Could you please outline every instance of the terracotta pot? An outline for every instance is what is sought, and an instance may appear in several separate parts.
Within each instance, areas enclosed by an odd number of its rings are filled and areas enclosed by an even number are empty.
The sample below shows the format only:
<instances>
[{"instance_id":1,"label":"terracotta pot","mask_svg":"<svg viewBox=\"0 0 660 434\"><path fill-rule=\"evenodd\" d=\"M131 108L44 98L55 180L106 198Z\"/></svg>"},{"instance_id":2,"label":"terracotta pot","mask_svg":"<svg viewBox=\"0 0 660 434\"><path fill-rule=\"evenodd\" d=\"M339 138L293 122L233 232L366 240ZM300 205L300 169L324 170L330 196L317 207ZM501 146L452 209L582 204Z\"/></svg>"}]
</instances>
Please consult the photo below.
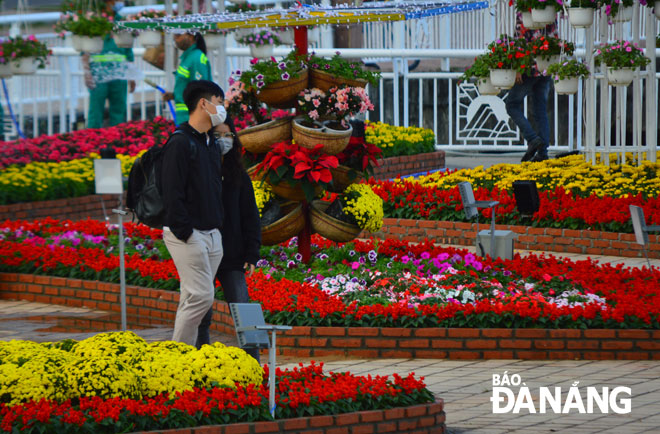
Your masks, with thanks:
<instances>
[{"instance_id":1,"label":"terracotta pot","mask_svg":"<svg viewBox=\"0 0 660 434\"><path fill-rule=\"evenodd\" d=\"M256 154L264 153L270 151L272 145L279 142L290 140L292 136L291 129L291 117L272 120L262 124L246 128L238 132L238 136L244 148L249 151Z\"/></svg>"},{"instance_id":2,"label":"terracotta pot","mask_svg":"<svg viewBox=\"0 0 660 434\"><path fill-rule=\"evenodd\" d=\"M563 95L576 94L578 90L579 81L578 77L572 77L566 79L560 80L554 83L555 93Z\"/></svg>"},{"instance_id":3,"label":"terracotta pot","mask_svg":"<svg viewBox=\"0 0 660 434\"><path fill-rule=\"evenodd\" d=\"M336 193L341 193L350 185L354 183L360 182L360 180L364 179L364 175L361 172L353 171L358 175L352 179L348 176L352 169L346 166L340 165L336 168L331 168L330 170L332 174L332 183L327 189L328 191Z\"/></svg>"},{"instance_id":4,"label":"terracotta pot","mask_svg":"<svg viewBox=\"0 0 660 434\"><path fill-rule=\"evenodd\" d=\"M275 245L285 241L297 235L304 228L305 222L305 218L302 211L302 205L294 202L288 202L280 206L285 215L283 217L267 226L262 227L261 231L262 239L262 245Z\"/></svg>"},{"instance_id":5,"label":"terracotta pot","mask_svg":"<svg viewBox=\"0 0 660 434\"><path fill-rule=\"evenodd\" d=\"M274 185L268 181L267 181L270 186L273 193L278 196L289 200L299 202L307 199L301 186L297 185L294 187L290 186L288 182L283 181L276 185ZM320 186L316 186L314 190L315 196L319 196L323 190Z\"/></svg>"},{"instance_id":6,"label":"terracotta pot","mask_svg":"<svg viewBox=\"0 0 660 434\"><path fill-rule=\"evenodd\" d=\"M365 88L368 82L362 79L349 79L338 77L323 71L316 69L310 69L310 79L309 88L317 88L325 92L328 92L330 88L344 84L351 87L356 87Z\"/></svg>"},{"instance_id":7,"label":"terracotta pot","mask_svg":"<svg viewBox=\"0 0 660 434\"><path fill-rule=\"evenodd\" d=\"M490 71L490 78L492 85L498 88L506 89L510 89L515 83L516 71L508 69L495 69Z\"/></svg>"},{"instance_id":8,"label":"terracotta pot","mask_svg":"<svg viewBox=\"0 0 660 434\"><path fill-rule=\"evenodd\" d=\"M352 127L346 130L334 130L328 127L320 128L313 128L305 126L300 123L301 118L294 118L292 126L292 136L296 144L311 149L320 144L324 144L323 152L330 155L334 155L344 150L348 145L352 132Z\"/></svg>"},{"instance_id":9,"label":"terracotta pot","mask_svg":"<svg viewBox=\"0 0 660 434\"><path fill-rule=\"evenodd\" d=\"M263 102L272 107L281 108L291 108L295 106L297 97L300 92L308 87L308 70L304 69L296 78L292 78L286 81L282 81L270 84L262 88L257 94L258 99Z\"/></svg>"},{"instance_id":10,"label":"terracotta pot","mask_svg":"<svg viewBox=\"0 0 660 434\"><path fill-rule=\"evenodd\" d=\"M311 204L310 211L310 218L312 231L326 238L336 242L348 242L353 240L358 236L361 231L360 227L335 219L324 212L330 204L329 202L315 201Z\"/></svg>"}]
</instances>

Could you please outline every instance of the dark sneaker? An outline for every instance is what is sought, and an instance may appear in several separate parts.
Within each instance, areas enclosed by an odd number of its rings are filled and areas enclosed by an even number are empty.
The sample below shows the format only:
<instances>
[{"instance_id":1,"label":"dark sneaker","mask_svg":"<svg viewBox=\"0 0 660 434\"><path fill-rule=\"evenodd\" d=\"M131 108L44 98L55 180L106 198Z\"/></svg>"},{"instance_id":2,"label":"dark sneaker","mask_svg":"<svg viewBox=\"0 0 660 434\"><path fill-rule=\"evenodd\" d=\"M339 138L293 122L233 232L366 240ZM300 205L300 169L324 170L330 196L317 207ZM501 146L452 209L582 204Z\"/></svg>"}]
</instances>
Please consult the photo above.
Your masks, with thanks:
<instances>
[{"instance_id":1,"label":"dark sneaker","mask_svg":"<svg viewBox=\"0 0 660 434\"><path fill-rule=\"evenodd\" d=\"M530 160L533 162L539 162L543 161L548 160L548 156L546 155L541 155L537 154Z\"/></svg>"},{"instance_id":2,"label":"dark sneaker","mask_svg":"<svg viewBox=\"0 0 660 434\"><path fill-rule=\"evenodd\" d=\"M534 139L528 144L528 148L526 152L522 158L521 161L522 162L530 161L541 147L544 145L543 140L539 137L538 137Z\"/></svg>"}]
</instances>

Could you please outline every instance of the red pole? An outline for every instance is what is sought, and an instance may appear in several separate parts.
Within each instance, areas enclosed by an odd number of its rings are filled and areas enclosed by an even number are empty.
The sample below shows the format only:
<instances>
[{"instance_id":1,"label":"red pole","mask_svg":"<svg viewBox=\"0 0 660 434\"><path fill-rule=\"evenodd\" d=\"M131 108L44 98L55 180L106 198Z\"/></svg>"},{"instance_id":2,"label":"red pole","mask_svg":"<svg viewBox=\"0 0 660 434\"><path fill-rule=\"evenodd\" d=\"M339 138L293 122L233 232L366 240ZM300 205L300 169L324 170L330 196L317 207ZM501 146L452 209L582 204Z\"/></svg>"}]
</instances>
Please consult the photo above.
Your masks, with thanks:
<instances>
[{"instance_id":1,"label":"red pole","mask_svg":"<svg viewBox=\"0 0 660 434\"><path fill-rule=\"evenodd\" d=\"M309 213L310 209L310 206L307 201L303 201L302 205L303 209L303 215L305 219L305 224L298 236L298 251L302 256L302 262L309 263L311 256L311 225ZM308 30L306 26L298 26L294 28L294 40L298 55L302 56L308 54Z\"/></svg>"}]
</instances>

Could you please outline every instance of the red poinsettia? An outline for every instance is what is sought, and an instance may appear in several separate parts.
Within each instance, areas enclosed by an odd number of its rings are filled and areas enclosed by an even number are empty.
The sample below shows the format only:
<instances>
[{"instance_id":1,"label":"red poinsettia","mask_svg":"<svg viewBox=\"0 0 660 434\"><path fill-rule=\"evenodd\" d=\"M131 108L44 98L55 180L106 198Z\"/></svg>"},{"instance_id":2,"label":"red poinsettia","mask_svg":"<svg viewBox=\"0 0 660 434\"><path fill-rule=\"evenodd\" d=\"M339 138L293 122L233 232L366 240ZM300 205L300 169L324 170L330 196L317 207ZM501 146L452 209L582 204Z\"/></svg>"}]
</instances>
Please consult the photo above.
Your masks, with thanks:
<instances>
[{"instance_id":1,"label":"red poinsettia","mask_svg":"<svg viewBox=\"0 0 660 434\"><path fill-rule=\"evenodd\" d=\"M330 169L338 166L337 156L327 155L322 152L323 145L319 144L312 149L305 148L291 142L281 142L274 145L272 149L266 155L263 161L257 167L257 171L274 186L285 181L293 187L300 185L303 190L308 201L314 200L314 190L316 186L327 186L332 180Z\"/></svg>"},{"instance_id":2,"label":"red poinsettia","mask_svg":"<svg viewBox=\"0 0 660 434\"><path fill-rule=\"evenodd\" d=\"M337 154L337 158L340 164L348 167L354 170L358 170L363 172L366 174L373 174L373 168L378 166L377 158L382 154L382 150L378 147L372 144L366 142L364 138L351 137L348 145L341 153Z\"/></svg>"}]
</instances>

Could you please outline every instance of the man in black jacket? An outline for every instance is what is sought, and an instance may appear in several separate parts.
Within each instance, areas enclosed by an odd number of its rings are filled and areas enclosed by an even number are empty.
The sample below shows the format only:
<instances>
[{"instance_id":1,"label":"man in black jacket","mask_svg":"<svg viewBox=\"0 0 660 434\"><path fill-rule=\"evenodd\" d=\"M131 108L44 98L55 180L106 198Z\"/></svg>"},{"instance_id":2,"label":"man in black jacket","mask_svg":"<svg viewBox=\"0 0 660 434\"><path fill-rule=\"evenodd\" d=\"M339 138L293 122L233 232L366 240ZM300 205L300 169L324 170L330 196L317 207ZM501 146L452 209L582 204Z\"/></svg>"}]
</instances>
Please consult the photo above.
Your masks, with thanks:
<instances>
[{"instance_id":1,"label":"man in black jacket","mask_svg":"<svg viewBox=\"0 0 660 434\"><path fill-rule=\"evenodd\" d=\"M223 150L223 205L225 212L225 219L222 231L222 239L225 252L218 270L217 275L223 289L224 296L226 303L248 303L249 299L245 273L253 274L258 259L261 242L261 228L259 211L257 207L252 183L241 163L241 145L231 118L227 117L225 123L215 128L214 133ZM210 343L209 330L214 309L210 308L200 325L196 344L197 348ZM260 362L259 350L246 348L246 352Z\"/></svg>"},{"instance_id":2,"label":"man in black jacket","mask_svg":"<svg viewBox=\"0 0 660 434\"><path fill-rule=\"evenodd\" d=\"M178 128L185 134L175 134L168 142L163 156L161 187L165 212L163 238L180 276L180 299L174 327L173 340L195 345L200 322L214 301L214 277L223 256L221 233L224 217L222 202L222 150L210 133L211 128L224 122L226 115L223 104L224 92L213 82L200 80L191 82L185 89L183 97L190 114L189 122L184 123Z\"/></svg>"}]
</instances>

